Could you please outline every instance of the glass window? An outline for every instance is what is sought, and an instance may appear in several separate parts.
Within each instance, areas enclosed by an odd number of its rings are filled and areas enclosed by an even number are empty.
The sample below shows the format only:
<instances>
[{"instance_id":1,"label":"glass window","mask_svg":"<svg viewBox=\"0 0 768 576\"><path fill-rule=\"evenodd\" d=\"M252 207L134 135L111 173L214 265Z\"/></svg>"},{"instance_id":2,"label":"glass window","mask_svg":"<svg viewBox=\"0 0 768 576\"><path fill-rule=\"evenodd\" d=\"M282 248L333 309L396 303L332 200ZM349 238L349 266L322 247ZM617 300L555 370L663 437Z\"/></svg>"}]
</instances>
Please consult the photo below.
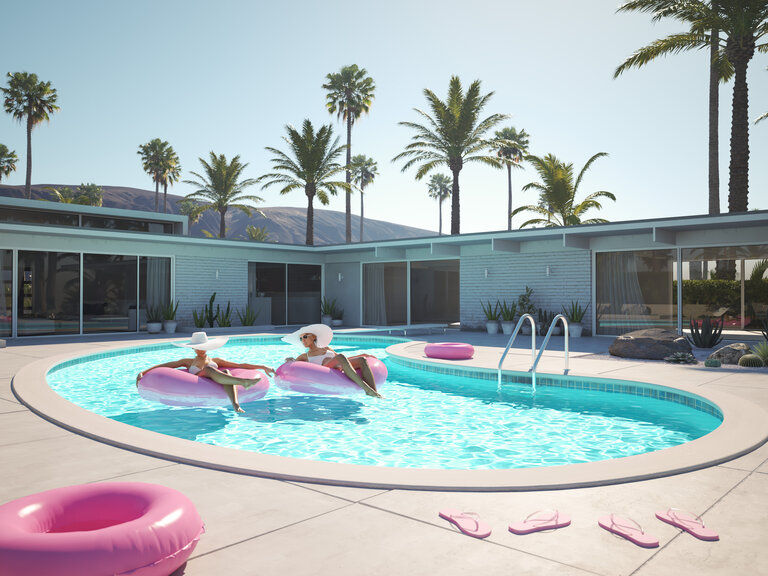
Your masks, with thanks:
<instances>
[{"instance_id":1,"label":"glass window","mask_svg":"<svg viewBox=\"0 0 768 576\"><path fill-rule=\"evenodd\" d=\"M683 328L687 328L691 319L710 317L722 319L725 330L761 330L763 320L768 320L768 245L717 247L690 249L682 250L683 262Z\"/></svg>"},{"instance_id":2,"label":"glass window","mask_svg":"<svg viewBox=\"0 0 768 576\"><path fill-rule=\"evenodd\" d=\"M437 261L411 262L411 320L412 324L425 323L449 323L458 322L460 318L460 306L459 302L460 290L459 260L443 260Z\"/></svg>"},{"instance_id":3,"label":"glass window","mask_svg":"<svg viewBox=\"0 0 768 576\"><path fill-rule=\"evenodd\" d=\"M256 324L265 324L286 325L286 265L278 263L249 262L249 306L258 314Z\"/></svg>"},{"instance_id":4,"label":"glass window","mask_svg":"<svg viewBox=\"0 0 768 576\"><path fill-rule=\"evenodd\" d=\"M162 257L140 257L139 262L139 330L146 330L147 312L148 307L156 308L164 306L170 302L171 296L171 259ZM128 313L130 326L136 326L136 306L135 301L129 307Z\"/></svg>"},{"instance_id":5,"label":"glass window","mask_svg":"<svg viewBox=\"0 0 768 576\"><path fill-rule=\"evenodd\" d=\"M0 250L0 336L5 336L10 337L12 334L12 260L13 253L9 250Z\"/></svg>"},{"instance_id":6,"label":"glass window","mask_svg":"<svg viewBox=\"0 0 768 576\"><path fill-rule=\"evenodd\" d=\"M80 254L70 253L19 251L18 256L17 304L19 336L56 334L79 334L80 306Z\"/></svg>"},{"instance_id":7,"label":"glass window","mask_svg":"<svg viewBox=\"0 0 768 576\"><path fill-rule=\"evenodd\" d=\"M618 335L644 328L661 328L677 330L677 315L675 303L675 287L673 282L675 273L675 250L649 250L629 252L608 252L596 254L596 272L597 334Z\"/></svg>"},{"instance_id":8,"label":"glass window","mask_svg":"<svg viewBox=\"0 0 768 576\"><path fill-rule=\"evenodd\" d=\"M22 209L18 208L4 207L0 214L0 221L11 223L17 223L60 226L72 226L77 227L79 224L77 214L63 213L41 210Z\"/></svg>"},{"instance_id":9,"label":"glass window","mask_svg":"<svg viewBox=\"0 0 768 576\"><path fill-rule=\"evenodd\" d=\"M137 256L83 254L83 333L136 331L136 316L129 316L129 308L136 305L137 297Z\"/></svg>"},{"instance_id":10,"label":"glass window","mask_svg":"<svg viewBox=\"0 0 768 576\"><path fill-rule=\"evenodd\" d=\"M147 232L161 234L173 234L173 224L169 223L106 217L86 215L82 215L82 227L87 228L96 228L118 230Z\"/></svg>"},{"instance_id":11,"label":"glass window","mask_svg":"<svg viewBox=\"0 0 768 576\"><path fill-rule=\"evenodd\" d=\"M320 321L321 296L321 265L307 265L287 264L287 294L288 304L287 308L288 324L305 324L316 323Z\"/></svg>"},{"instance_id":12,"label":"glass window","mask_svg":"<svg viewBox=\"0 0 768 576\"><path fill-rule=\"evenodd\" d=\"M393 262L391 263L375 263L363 265L363 323L367 325L399 325L407 323L407 266L405 262Z\"/></svg>"}]
</instances>

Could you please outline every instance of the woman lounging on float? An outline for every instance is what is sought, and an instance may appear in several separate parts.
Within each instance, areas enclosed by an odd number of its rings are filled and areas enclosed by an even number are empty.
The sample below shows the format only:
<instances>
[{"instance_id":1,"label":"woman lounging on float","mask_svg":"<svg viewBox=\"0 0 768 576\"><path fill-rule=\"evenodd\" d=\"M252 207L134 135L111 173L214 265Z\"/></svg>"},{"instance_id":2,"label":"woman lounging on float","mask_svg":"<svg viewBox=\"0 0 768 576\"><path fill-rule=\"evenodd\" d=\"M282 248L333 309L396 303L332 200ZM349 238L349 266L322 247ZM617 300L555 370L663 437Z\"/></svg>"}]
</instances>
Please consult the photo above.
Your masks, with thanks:
<instances>
[{"instance_id":1,"label":"woman lounging on float","mask_svg":"<svg viewBox=\"0 0 768 576\"><path fill-rule=\"evenodd\" d=\"M196 354L194 358L186 358L157 365L140 372L136 379L137 386L142 377L148 372L156 368L164 367L173 368L186 368L190 374L197 375L207 378L222 386L236 411L241 413L245 411L240 407L236 386L240 385L247 389L259 382L260 378L250 379L237 377L230 374L228 369L239 368L258 370L262 370L269 375L274 374L274 370L266 366L243 363L230 362L221 358L209 358L205 352L219 348L226 343L227 338L218 338L208 339L206 332L195 332L188 343L173 343L174 345L194 349Z\"/></svg>"},{"instance_id":2,"label":"woman lounging on float","mask_svg":"<svg viewBox=\"0 0 768 576\"><path fill-rule=\"evenodd\" d=\"M362 354L347 358L341 354L337 354L329 345L333 335L331 328L323 324L312 324L304 327L289 335L282 338L286 342L293 344L299 344L307 348L307 351L296 358L287 358L286 361L303 361L342 371L346 376L361 388L368 396L383 397L377 390L374 376L368 364L367 357L374 357L367 354ZM355 370L360 370L360 375Z\"/></svg>"}]
</instances>

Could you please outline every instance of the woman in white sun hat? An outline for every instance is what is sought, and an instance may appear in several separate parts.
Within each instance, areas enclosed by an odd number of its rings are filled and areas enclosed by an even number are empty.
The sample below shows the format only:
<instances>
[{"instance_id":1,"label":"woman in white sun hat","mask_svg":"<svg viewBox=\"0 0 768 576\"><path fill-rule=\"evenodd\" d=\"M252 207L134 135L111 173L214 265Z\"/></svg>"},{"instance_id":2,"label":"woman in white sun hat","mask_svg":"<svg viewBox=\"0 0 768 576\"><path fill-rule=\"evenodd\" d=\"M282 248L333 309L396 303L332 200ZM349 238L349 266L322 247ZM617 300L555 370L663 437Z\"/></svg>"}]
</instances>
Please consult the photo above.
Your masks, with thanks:
<instances>
[{"instance_id":1,"label":"woman in white sun hat","mask_svg":"<svg viewBox=\"0 0 768 576\"><path fill-rule=\"evenodd\" d=\"M228 369L239 368L258 370L262 370L269 375L274 374L274 370L266 366L243 363L230 362L221 358L208 358L207 352L221 347L226 343L227 338L218 338L208 339L206 332L194 332L189 342L179 343L172 343L176 346L193 349L196 354L194 358L186 358L157 365L142 371L138 374L136 380L137 384L148 371L161 367L178 368L186 368L190 374L206 377L222 386L237 412L245 412L239 405L237 394L237 384L247 388L257 383L261 378L250 379L240 378L230 374Z\"/></svg>"},{"instance_id":2,"label":"woman in white sun hat","mask_svg":"<svg viewBox=\"0 0 768 576\"><path fill-rule=\"evenodd\" d=\"M329 345L333 335L332 329L324 324L313 324L305 326L281 339L286 342L306 347L307 351L296 358L288 358L287 361L301 361L313 363L342 371L347 377L363 389L367 395L382 398L381 394L377 390L375 379L366 359L372 355L362 354L348 358L341 354L336 353ZM360 375L355 370L360 370Z\"/></svg>"}]
</instances>

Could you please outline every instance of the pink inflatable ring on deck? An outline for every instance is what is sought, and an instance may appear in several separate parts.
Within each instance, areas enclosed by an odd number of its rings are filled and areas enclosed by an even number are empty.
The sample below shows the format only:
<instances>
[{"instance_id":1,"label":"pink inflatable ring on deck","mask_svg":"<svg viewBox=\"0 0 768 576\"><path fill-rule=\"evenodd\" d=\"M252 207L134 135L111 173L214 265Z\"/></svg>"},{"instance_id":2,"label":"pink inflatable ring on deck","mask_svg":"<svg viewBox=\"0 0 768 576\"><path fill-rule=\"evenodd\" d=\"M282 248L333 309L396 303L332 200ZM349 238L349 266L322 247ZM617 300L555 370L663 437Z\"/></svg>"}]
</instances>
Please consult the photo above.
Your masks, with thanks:
<instances>
[{"instance_id":1,"label":"pink inflatable ring on deck","mask_svg":"<svg viewBox=\"0 0 768 576\"><path fill-rule=\"evenodd\" d=\"M427 357L433 358L455 360L460 360L471 359L474 353L474 349L472 345L464 343L454 342L444 342L440 343L430 343L425 345L425 353Z\"/></svg>"},{"instance_id":2,"label":"pink inflatable ring on deck","mask_svg":"<svg viewBox=\"0 0 768 576\"><path fill-rule=\"evenodd\" d=\"M0 506L0 576L167 576L187 561L204 530L203 523L192 502L180 492L160 485L134 482L117 482L77 485L50 490L18 499Z\"/></svg>"},{"instance_id":3,"label":"pink inflatable ring on deck","mask_svg":"<svg viewBox=\"0 0 768 576\"><path fill-rule=\"evenodd\" d=\"M311 394L336 395L354 393L364 393L363 389L347 377L342 371L303 361L295 361L282 364L275 372L275 384L279 387L301 393ZM388 371L384 363L374 357L368 357L367 360L375 381L377 389L384 383L388 375Z\"/></svg>"},{"instance_id":4,"label":"pink inflatable ring on deck","mask_svg":"<svg viewBox=\"0 0 768 576\"><path fill-rule=\"evenodd\" d=\"M161 367L148 371L137 384L139 393L144 399L160 402L167 405L192 407L197 406L231 406L230 401L223 386L207 378L191 374L185 369L177 369L165 367ZM246 389L241 386L237 386L239 404L245 403L263 398L267 393L269 386L269 379L263 371L249 369L235 368L230 370L232 375L242 378L254 378L261 377L260 381Z\"/></svg>"}]
</instances>

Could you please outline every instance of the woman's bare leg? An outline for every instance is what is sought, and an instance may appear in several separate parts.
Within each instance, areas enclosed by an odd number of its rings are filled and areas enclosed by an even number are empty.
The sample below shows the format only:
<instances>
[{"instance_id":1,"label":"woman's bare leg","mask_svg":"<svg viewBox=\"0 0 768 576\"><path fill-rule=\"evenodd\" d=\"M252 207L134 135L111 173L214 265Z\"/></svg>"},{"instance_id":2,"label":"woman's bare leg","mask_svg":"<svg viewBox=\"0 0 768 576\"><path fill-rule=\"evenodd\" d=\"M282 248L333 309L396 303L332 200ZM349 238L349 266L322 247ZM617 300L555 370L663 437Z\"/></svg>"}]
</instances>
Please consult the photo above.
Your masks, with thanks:
<instances>
[{"instance_id":1,"label":"woman's bare leg","mask_svg":"<svg viewBox=\"0 0 768 576\"><path fill-rule=\"evenodd\" d=\"M366 394L370 396L381 397L381 395L363 379L357 373L349 361L345 356L339 354L334 358L337 360L345 375L363 389Z\"/></svg>"},{"instance_id":2,"label":"woman's bare leg","mask_svg":"<svg viewBox=\"0 0 768 576\"><path fill-rule=\"evenodd\" d=\"M209 366L206 366L202 373L208 378L221 385L230 400L235 411L242 413L244 410L240 407L236 385L242 385L247 388L258 382L261 378L253 379L245 379L236 377L226 372L223 372Z\"/></svg>"},{"instance_id":3,"label":"woman's bare leg","mask_svg":"<svg viewBox=\"0 0 768 576\"><path fill-rule=\"evenodd\" d=\"M375 378L365 356L350 359L350 363L355 370L359 369L361 372L362 379L374 390L378 392L375 380Z\"/></svg>"}]
</instances>

